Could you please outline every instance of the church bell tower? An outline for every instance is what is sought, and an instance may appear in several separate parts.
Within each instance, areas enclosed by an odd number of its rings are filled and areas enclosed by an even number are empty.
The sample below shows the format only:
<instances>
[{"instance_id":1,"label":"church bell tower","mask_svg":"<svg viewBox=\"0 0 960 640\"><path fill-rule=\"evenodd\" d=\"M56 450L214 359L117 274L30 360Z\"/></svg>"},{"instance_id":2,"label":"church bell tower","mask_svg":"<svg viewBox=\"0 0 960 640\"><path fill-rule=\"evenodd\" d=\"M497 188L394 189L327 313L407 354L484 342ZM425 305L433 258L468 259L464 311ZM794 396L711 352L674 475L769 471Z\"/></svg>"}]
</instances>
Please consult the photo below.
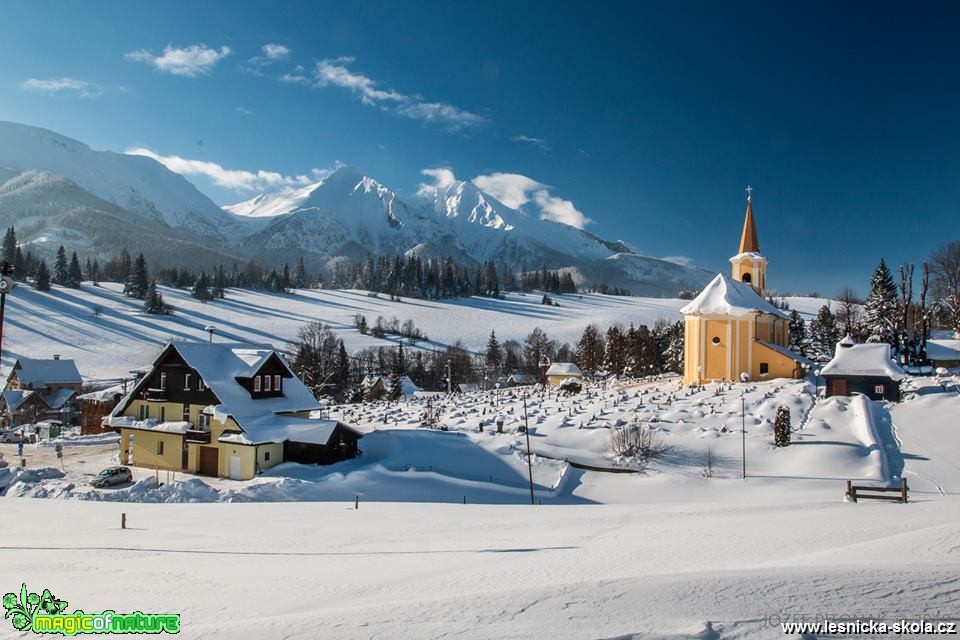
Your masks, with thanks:
<instances>
[{"instance_id":1,"label":"church bell tower","mask_svg":"<svg viewBox=\"0 0 960 640\"><path fill-rule=\"evenodd\" d=\"M751 285L757 293L763 296L765 292L767 259L760 254L759 243L752 208L752 187L747 187L747 205L738 254L729 259L732 264L732 276L734 280Z\"/></svg>"}]
</instances>

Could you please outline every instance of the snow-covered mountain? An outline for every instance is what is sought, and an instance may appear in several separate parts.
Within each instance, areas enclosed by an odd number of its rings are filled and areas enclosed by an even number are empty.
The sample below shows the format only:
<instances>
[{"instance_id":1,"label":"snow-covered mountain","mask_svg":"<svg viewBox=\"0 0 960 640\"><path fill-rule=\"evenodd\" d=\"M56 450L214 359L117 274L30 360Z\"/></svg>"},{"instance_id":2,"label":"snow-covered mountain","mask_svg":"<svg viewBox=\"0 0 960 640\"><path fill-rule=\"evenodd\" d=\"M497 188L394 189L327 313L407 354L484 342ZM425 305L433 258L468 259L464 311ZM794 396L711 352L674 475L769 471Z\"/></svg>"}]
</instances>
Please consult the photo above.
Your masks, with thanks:
<instances>
[{"instance_id":1,"label":"snow-covered mountain","mask_svg":"<svg viewBox=\"0 0 960 640\"><path fill-rule=\"evenodd\" d=\"M221 209L183 177L150 158L97 150L49 130L0 121L0 222L16 226L20 239L46 254L60 244L88 255L109 257L124 247L154 256L153 262L166 266L207 267L212 261L243 262L249 259L280 265L301 256L314 268L328 268L341 258L360 259L369 253L448 256L467 264L492 260L515 269L567 269L579 283L605 282L644 295L673 295L679 290L700 287L712 273L646 256L621 241L612 242L574 227L537 218L503 204L469 182L457 182L405 199L356 167L342 167L319 182L294 190L262 195Z\"/></svg>"},{"instance_id":2,"label":"snow-covered mountain","mask_svg":"<svg viewBox=\"0 0 960 640\"><path fill-rule=\"evenodd\" d=\"M171 227L188 229L205 236L222 237L236 225L235 219L221 209L187 180L151 158L94 150L85 144L45 129L8 122L0 122L0 167L23 170L44 170L63 176L98 198L151 220L163 222Z\"/></svg>"},{"instance_id":3,"label":"snow-covered mountain","mask_svg":"<svg viewBox=\"0 0 960 640\"><path fill-rule=\"evenodd\" d=\"M520 269L570 269L581 282L604 282L647 294L674 294L678 289L697 288L711 276L705 271L642 255L625 243L609 241L574 227L533 217L505 205L471 183L460 181L419 195L408 202L355 167L342 167L320 182L294 191L264 195L224 208L231 213L259 225L257 230L242 241L243 247L280 251L295 248L321 259L342 256L360 257L367 252L382 254L416 253L428 256L453 256L460 261L475 262L491 260Z\"/></svg>"}]
</instances>

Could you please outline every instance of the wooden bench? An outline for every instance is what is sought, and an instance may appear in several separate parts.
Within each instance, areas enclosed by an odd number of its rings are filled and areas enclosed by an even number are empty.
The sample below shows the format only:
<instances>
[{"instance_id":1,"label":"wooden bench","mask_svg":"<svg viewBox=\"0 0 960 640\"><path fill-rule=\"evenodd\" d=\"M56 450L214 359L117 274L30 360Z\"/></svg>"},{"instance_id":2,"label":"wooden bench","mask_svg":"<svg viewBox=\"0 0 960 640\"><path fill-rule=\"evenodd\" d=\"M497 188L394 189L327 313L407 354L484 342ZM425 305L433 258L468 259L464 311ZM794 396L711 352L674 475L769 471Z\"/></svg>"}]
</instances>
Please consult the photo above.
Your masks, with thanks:
<instances>
[{"instance_id":1,"label":"wooden bench","mask_svg":"<svg viewBox=\"0 0 960 640\"><path fill-rule=\"evenodd\" d=\"M901 478L901 487L885 487L858 485L854 485L852 481L847 480L847 490L846 494L855 504L860 499L870 499L894 501L902 503L908 503L908 486L905 478ZM879 493L895 493L898 495L876 495Z\"/></svg>"}]
</instances>

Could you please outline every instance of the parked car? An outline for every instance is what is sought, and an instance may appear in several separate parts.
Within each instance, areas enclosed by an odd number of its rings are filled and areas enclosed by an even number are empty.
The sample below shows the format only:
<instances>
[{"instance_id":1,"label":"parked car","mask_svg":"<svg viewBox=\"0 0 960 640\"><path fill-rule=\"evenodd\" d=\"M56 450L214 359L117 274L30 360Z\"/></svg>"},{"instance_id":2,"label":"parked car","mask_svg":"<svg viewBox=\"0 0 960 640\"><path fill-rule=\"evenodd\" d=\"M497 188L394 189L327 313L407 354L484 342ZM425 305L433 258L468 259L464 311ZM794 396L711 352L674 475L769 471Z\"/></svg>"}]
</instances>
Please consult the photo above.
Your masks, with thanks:
<instances>
[{"instance_id":1,"label":"parked car","mask_svg":"<svg viewBox=\"0 0 960 640\"><path fill-rule=\"evenodd\" d=\"M103 470L94 478L90 481L90 485L97 488L102 488L115 485L123 484L132 481L132 474L129 468L121 466L109 467Z\"/></svg>"},{"instance_id":2,"label":"parked car","mask_svg":"<svg viewBox=\"0 0 960 640\"><path fill-rule=\"evenodd\" d=\"M18 431L14 430L9 430L0 432L0 443L18 443L24 438Z\"/></svg>"}]
</instances>

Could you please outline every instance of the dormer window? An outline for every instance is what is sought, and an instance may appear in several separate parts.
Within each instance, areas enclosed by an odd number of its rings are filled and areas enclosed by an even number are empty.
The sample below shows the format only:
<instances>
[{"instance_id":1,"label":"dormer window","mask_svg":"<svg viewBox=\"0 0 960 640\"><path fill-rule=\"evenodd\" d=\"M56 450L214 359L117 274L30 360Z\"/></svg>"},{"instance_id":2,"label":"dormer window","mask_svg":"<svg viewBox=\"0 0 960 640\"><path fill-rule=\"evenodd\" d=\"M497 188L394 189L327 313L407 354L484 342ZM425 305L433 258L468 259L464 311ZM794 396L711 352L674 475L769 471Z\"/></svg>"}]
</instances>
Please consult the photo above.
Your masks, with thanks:
<instances>
[{"instance_id":1,"label":"dormer window","mask_svg":"<svg viewBox=\"0 0 960 640\"><path fill-rule=\"evenodd\" d=\"M271 381L271 377L272 376L268 375L263 376L264 380L263 385L263 389L265 392L269 392L272 390Z\"/></svg>"},{"instance_id":2,"label":"dormer window","mask_svg":"<svg viewBox=\"0 0 960 640\"><path fill-rule=\"evenodd\" d=\"M254 379L254 392L258 394L261 390L261 377L259 376L255 376Z\"/></svg>"}]
</instances>

